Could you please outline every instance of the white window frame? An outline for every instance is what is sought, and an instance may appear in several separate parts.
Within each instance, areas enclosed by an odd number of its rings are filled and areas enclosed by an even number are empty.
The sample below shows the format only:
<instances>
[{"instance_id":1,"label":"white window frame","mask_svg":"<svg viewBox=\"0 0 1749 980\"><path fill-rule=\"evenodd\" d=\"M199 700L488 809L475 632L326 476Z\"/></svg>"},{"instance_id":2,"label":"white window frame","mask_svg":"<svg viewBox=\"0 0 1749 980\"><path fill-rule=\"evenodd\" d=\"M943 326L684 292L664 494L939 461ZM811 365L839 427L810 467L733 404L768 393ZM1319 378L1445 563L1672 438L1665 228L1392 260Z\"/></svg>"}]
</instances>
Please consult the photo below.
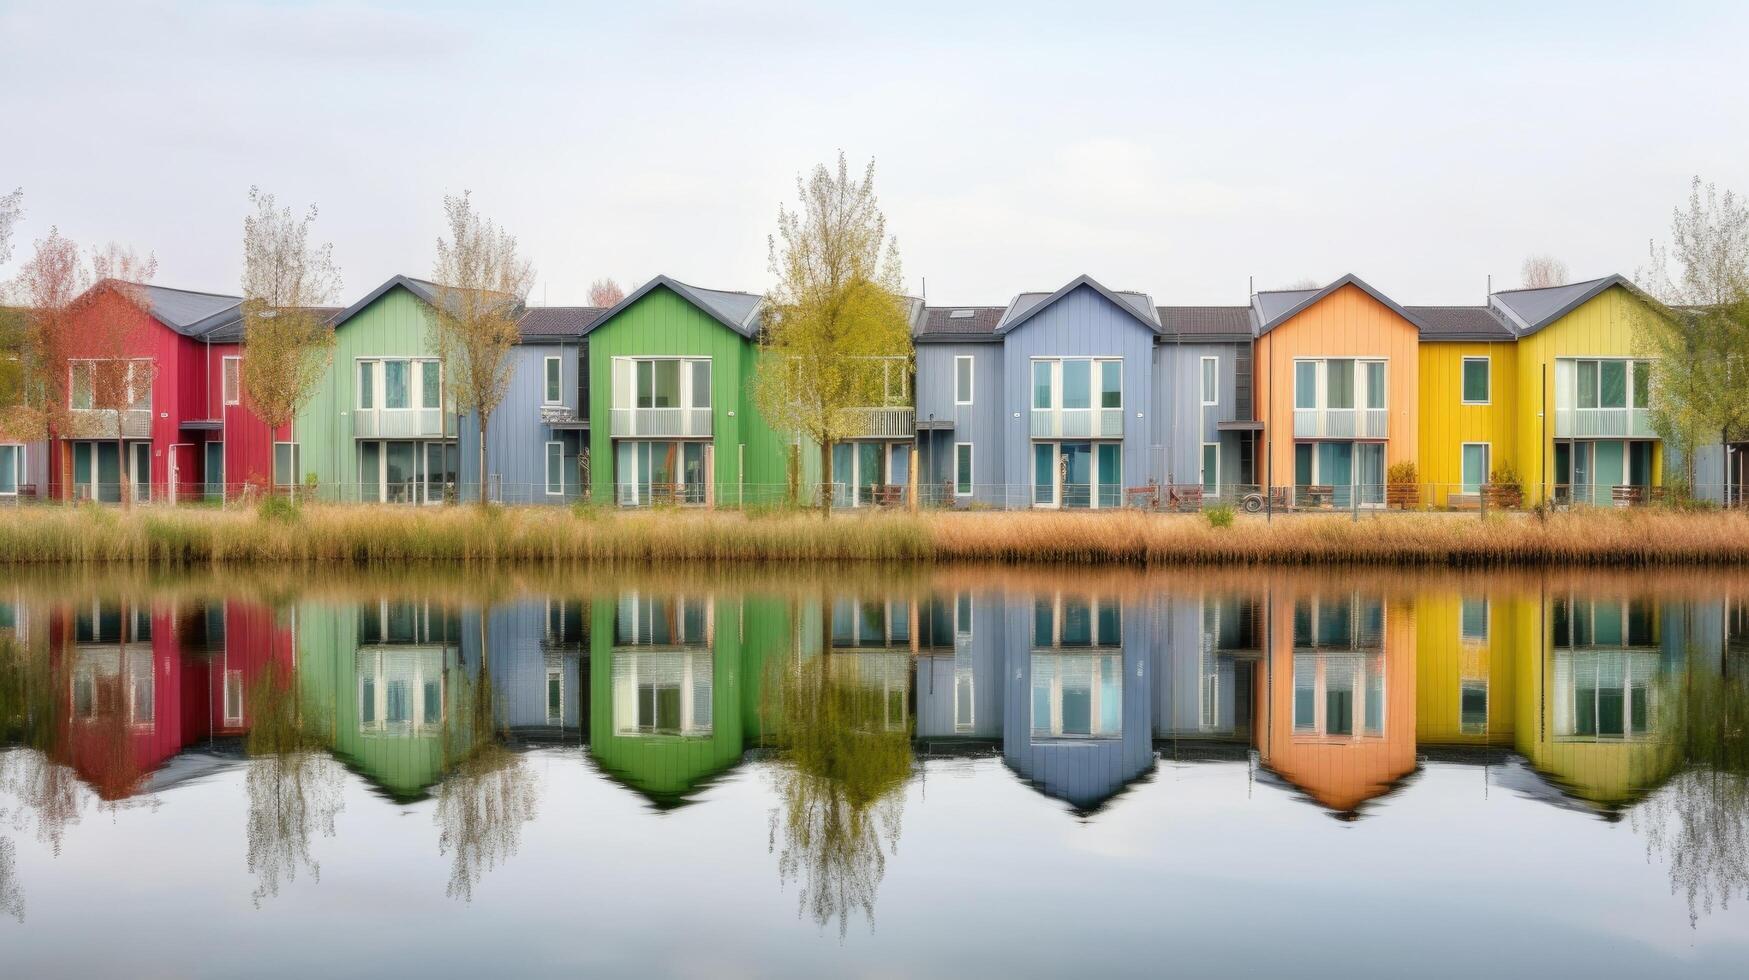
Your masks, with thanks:
<instances>
[{"instance_id":1,"label":"white window frame","mask_svg":"<svg viewBox=\"0 0 1749 980\"><path fill-rule=\"evenodd\" d=\"M969 406L974 404L975 396L975 358L971 355L956 355L954 359L954 397L956 406ZM960 388L960 362L966 362L966 389L962 400Z\"/></svg>"},{"instance_id":2,"label":"white window frame","mask_svg":"<svg viewBox=\"0 0 1749 980\"><path fill-rule=\"evenodd\" d=\"M1202 450L1202 459L1199 459L1199 473L1202 485L1206 487L1210 484L1206 471L1207 449L1214 448L1215 471L1212 483L1215 496L1219 497L1221 490L1221 456L1218 442L1203 442L1201 446Z\"/></svg>"},{"instance_id":3,"label":"white window frame","mask_svg":"<svg viewBox=\"0 0 1749 980\"><path fill-rule=\"evenodd\" d=\"M975 488L975 482L972 478L975 471L975 445L971 442L955 442L954 447L954 496L959 497L968 497L972 495ZM961 490L960 453L961 446L966 449L966 472L965 490Z\"/></svg>"},{"instance_id":4,"label":"white window frame","mask_svg":"<svg viewBox=\"0 0 1749 980\"><path fill-rule=\"evenodd\" d=\"M1297 411L1348 411L1353 410L1390 411L1390 358L1376 355L1296 357L1293 390L1290 394L1291 403ZM1328 363L1333 360L1347 360L1354 364L1353 398L1354 404L1349 408L1332 408L1328 403ZM1297 364L1310 363L1314 365L1314 391L1313 404L1307 408L1298 404ZM1374 363L1382 364L1383 405L1373 409L1367 403L1372 389L1366 378L1366 366Z\"/></svg>"},{"instance_id":5,"label":"white window frame","mask_svg":"<svg viewBox=\"0 0 1749 980\"><path fill-rule=\"evenodd\" d=\"M545 482L545 492L547 496L563 496L565 492L565 472L563 448L563 442L554 440L545 442L544 446ZM554 465L553 450L556 446L558 450L558 489L554 490Z\"/></svg>"},{"instance_id":6,"label":"white window frame","mask_svg":"<svg viewBox=\"0 0 1749 980\"><path fill-rule=\"evenodd\" d=\"M295 440L276 440L273 444L273 456L270 467L277 470L279 448L283 446L290 446L290 467L291 471L288 475L288 482L282 483L275 479L275 485L281 487L289 487L298 485L301 480L297 472L301 461L299 443Z\"/></svg>"},{"instance_id":7,"label":"white window frame","mask_svg":"<svg viewBox=\"0 0 1749 980\"><path fill-rule=\"evenodd\" d=\"M222 358L221 367L221 392L223 405L228 407L240 405L241 382L240 371L241 356L227 355Z\"/></svg>"},{"instance_id":8,"label":"white window frame","mask_svg":"<svg viewBox=\"0 0 1749 980\"><path fill-rule=\"evenodd\" d=\"M1491 355L1470 355L1461 357L1459 384L1460 392L1460 404L1467 405L1485 406L1491 405L1492 387L1492 376ZM1482 362L1486 368L1487 398L1480 400L1470 400L1465 393L1465 386L1467 367L1472 362Z\"/></svg>"},{"instance_id":9,"label":"white window frame","mask_svg":"<svg viewBox=\"0 0 1749 980\"><path fill-rule=\"evenodd\" d=\"M1459 487L1460 493L1466 493L1464 475L1465 451L1470 447L1478 446L1483 448L1484 452L1483 463L1483 472L1477 482L1477 493L1482 492L1481 488L1487 485L1492 467L1492 458L1491 443L1483 441L1468 441L1460 443L1460 452Z\"/></svg>"},{"instance_id":10,"label":"white window frame","mask_svg":"<svg viewBox=\"0 0 1749 980\"><path fill-rule=\"evenodd\" d=\"M564 682L564 672L562 666L554 665L547 667L545 674L546 685L543 689L543 704L548 725L562 725L565 713L566 701L566 686ZM554 714L551 693L554 679L558 680L559 700L557 713Z\"/></svg>"},{"instance_id":11,"label":"white window frame","mask_svg":"<svg viewBox=\"0 0 1749 980\"><path fill-rule=\"evenodd\" d=\"M444 367L440 358L407 356L371 356L355 358L353 408L358 411L377 412L445 411L446 402L443 392ZM391 408L386 405L386 375L385 364L389 362L405 362L408 367L407 391L409 403L404 407ZM438 398L436 407L425 406L424 366L428 363L438 364ZM371 408L360 408L362 389L362 370L365 365L370 365L373 400Z\"/></svg>"},{"instance_id":12,"label":"white window frame","mask_svg":"<svg viewBox=\"0 0 1749 980\"><path fill-rule=\"evenodd\" d=\"M563 405L563 382L562 359L558 356L548 356L543 359L543 405Z\"/></svg>"},{"instance_id":13,"label":"white window frame","mask_svg":"<svg viewBox=\"0 0 1749 980\"><path fill-rule=\"evenodd\" d=\"M1201 406L1206 407L1218 406L1219 380L1218 356L1201 356L1199 366L1199 386L1201 394Z\"/></svg>"},{"instance_id":14,"label":"white window frame","mask_svg":"<svg viewBox=\"0 0 1749 980\"><path fill-rule=\"evenodd\" d=\"M109 411L95 406L95 365L100 362L123 361L127 364L129 397L126 411L143 410L148 412L152 411L155 385L155 374L146 382L143 401L137 386L136 369L141 365L153 366L155 362L153 358L81 358L68 360L68 382L67 393L69 409L81 411ZM82 408L73 403L76 391L75 374L80 368L84 369L88 377L88 388L92 397L92 405Z\"/></svg>"},{"instance_id":15,"label":"white window frame","mask_svg":"<svg viewBox=\"0 0 1749 980\"><path fill-rule=\"evenodd\" d=\"M241 727L244 721L244 679L242 670L226 669L224 673L223 694L223 703L224 725L229 728Z\"/></svg>"}]
</instances>

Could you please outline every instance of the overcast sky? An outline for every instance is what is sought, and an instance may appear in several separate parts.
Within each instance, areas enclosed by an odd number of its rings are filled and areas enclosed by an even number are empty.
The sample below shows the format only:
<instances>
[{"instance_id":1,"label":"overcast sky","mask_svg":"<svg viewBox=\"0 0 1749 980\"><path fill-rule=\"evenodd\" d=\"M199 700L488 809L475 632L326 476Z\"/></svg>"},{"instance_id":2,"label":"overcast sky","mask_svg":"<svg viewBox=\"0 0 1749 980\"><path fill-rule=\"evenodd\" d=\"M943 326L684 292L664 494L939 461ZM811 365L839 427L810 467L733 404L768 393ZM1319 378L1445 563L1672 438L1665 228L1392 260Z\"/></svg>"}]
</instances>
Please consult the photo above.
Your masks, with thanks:
<instances>
[{"instance_id":1,"label":"overcast sky","mask_svg":"<svg viewBox=\"0 0 1749 980\"><path fill-rule=\"evenodd\" d=\"M0 192L22 184L28 213L16 236L13 267L51 224L85 245L114 240L157 254L161 284L235 292L240 272L240 227L250 184L320 208L319 235L333 242L350 301L394 273L428 274L445 193L471 189L480 208L516 232L539 272L534 301L580 302L597 275L635 284L661 272L705 286L760 291L768 284L766 239L799 171L846 151L854 162L877 159L877 187L902 253L907 284L937 304L1003 304L1016 291L1054 288L1080 272L1168 303L1245 303L1248 276L1261 288L1355 272L1404 303L1480 303L1487 279L1511 287L1526 253L1553 252L1580 278L1634 270L1695 174L1749 192L1749 3L1454 3L1403 13L1395 3L966 3L896 0L817 5L760 0L588 4L0 2Z\"/></svg>"}]
</instances>

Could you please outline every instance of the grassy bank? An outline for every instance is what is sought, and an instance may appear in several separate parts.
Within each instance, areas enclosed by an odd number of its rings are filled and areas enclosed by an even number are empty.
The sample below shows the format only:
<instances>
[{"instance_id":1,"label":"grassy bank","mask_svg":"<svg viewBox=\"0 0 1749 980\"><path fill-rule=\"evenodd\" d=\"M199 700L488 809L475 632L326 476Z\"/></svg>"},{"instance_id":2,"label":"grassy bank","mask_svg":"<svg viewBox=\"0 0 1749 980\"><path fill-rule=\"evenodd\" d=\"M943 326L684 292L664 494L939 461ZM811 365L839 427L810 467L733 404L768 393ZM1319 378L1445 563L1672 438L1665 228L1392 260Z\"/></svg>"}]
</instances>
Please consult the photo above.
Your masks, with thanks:
<instances>
[{"instance_id":1,"label":"grassy bank","mask_svg":"<svg viewBox=\"0 0 1749 980\"><path fill-rule=\"evenodd\" d=\"M827 521L806 512L760 516L704 511L594 512L581 516L559 508L494 509L307 506L292 518L266 518L248 510L86 508L19 508L0 511L0 563L94 562L169 565L333 562L360 566L417 562L712 562L945 561L1160 564L1226 564L1603 565L1626 566L1749 564L1749 514L1721 512L1685 514L1661 509L1583 511L1547 517L1392 514L1353 522L1345 515L1242 519L1218 529L1197 515L1169 516L1134 513L886 513L843 515Z\"/></svg>"}]
</instances>

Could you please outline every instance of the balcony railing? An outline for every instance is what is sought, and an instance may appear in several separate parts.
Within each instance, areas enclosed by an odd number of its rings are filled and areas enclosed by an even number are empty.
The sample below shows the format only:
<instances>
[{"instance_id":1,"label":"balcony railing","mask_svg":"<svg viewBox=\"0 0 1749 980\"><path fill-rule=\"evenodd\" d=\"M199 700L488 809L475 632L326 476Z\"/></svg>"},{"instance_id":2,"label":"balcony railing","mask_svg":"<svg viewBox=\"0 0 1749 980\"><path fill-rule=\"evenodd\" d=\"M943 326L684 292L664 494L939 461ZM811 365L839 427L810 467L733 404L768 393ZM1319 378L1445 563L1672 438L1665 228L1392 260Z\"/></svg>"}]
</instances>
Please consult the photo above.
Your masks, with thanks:
<instances>
[{"instance_id":1,"label":"balcony railing","mask_svg":"<svg viewBox=\"0 0 1749 980\"><path fill-rule=\"evenodd\" d=\"M1628 438L1645 439L1658 438L1650 423L1649 408L1556 408L1555 438Z\"/></svg>"},{"instance_id":2,"label":"balcony railing","mask_svg":"<svg viewBox=\"0 0 1749 980\"><path fill-rule=\"evenodd\" d=\"M610 432L613 437L710 437L712 433L712 410L708 408L614 408L612 412Z\"/></svg>"},{"instance_id":3,"label":"balcony railing","mask_svg":"<svg viewBox=\"0 0 1749 980\"><path fill-rule=\"evenodd\" d=\"M443 410L434 408L388 409L360 410L354 412L355 437L371 439L383 438L392 439L439 438L445 437Z\"/></svg>"},{"instance_id":4,"label":"balcony railing","mask_svg":"<svg viewBox=\"0 0 1749 980\"><path fill-rule=\"evenodd\" d=\"M1124 433L1124 417L1122 408L1083 408L1035 409L1031 413L1031 437L1045 439L1070 438L1121 438Z\"/></svg>"},{"instance_id":5,"label":"balcony railing","mask_svg":"<svg viewBox=\"0 0 1749 980\"><path fill-rule=\"evenodd\" d=\"M869 407L846 409L846 438L857 439L907 439L915 436L915 410L910 407Z\"/></svg>"},{"instance_id":6,"label":"balcony railing","mask_svg":"<svg viewBox=\"0 0 1749 980\"><path fill-rule=\"evenodd\" d=\"M74 422L74 428L78 437L98 439L117 439L116 412L106 409L76 409L71 412ZM151 437L152 410L141 408L121 411L121 431L119 438L134 438L143 439Z\"/></svg>"},{"instance_id":7,"label":"balcony railing","mask_svg":"<svg viewBox=\"0 0 1749 980\"><path fill-rule=\"evenodd\" d=\"M1348 408L1344 409L1294 409L1294 437L1302 439L1330 438L1335 439L1383 439L1388 437L1388 408Z\"/></svg>"}]
</instances>

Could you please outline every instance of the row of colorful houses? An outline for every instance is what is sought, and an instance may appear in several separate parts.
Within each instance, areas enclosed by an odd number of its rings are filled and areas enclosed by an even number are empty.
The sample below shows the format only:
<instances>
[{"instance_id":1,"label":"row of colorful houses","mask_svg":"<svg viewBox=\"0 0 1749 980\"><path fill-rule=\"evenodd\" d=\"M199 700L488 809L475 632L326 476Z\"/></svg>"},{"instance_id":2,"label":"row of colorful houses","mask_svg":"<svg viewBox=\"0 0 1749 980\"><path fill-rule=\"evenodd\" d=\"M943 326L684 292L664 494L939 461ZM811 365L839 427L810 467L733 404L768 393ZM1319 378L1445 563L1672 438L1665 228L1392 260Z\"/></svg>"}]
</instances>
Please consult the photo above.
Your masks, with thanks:
<instances>
[{"instance_id":1,"label":"row of colorful houses","mask_svg":"<svg viewBox=\"0 0 1749 980\"><path fill-rule=\"evenodd\" d=\"M996 306L934 306L908 299L913 355L882 364L884 397L856 413L857 432L832 452L834 494L851 507L919 496L928 503L1095 509L1195 498L1345 507L1386 505L1393 466L1414 465L1417 505L1478 505L1489 482L1516 482L1527 505L1550 500L1605 504L1652 498L1676 464L1651 425L1646 298L1621 275L1547 288L1497 291L1477 306L1405 306L1352 274L1319 288L1257 291L1244 306L1157 306L1148 294L1110 289L1088 276ZM242 327L238 297L141 286L143 386L115 432L114 413L89 412L91 424L43 442L0 441L0 495L177 501L224 495L244 484L314 484L322 497L341 501L436 503L485 493L504 502L737 505L805 493L819 481L819 452L764 420L750 393L760 358L762 297L655 278L612 307L531 307L521 311L512 383L489 427L485 474L478 472L475 417L457 414L425 317L437 287L397 275L346 308L322 311L337 336L332 367L293 425L274 433L250 412L240 373ZM1713 447L1698 456L1697 489L1742 485L1742 447ZM66 389L73 416L83 412L77 363Z\"/></svg>"},{"instance_id":2,"label":"row of colorful houses","mask_svg":"<svg viewBox=\"0 0 1749 980\"><path fill-rule=\"evenodd\" d=\"M484 724L522 744L585 746L601 771L659 808L679 807L780 732L771 710L806 664L819 665L831 686L852 691L856 731L908 738L918 753L999 755L1029 785L1085 814L1105 806L1150 772L1167 748L1180 761L1258 757L1267 775L1337 815L1352 816L1404 783L1428 753L1498 765L1518 756L1519 791L1567 806L1614 813L1663 783L1680 764L1685 691L1738 674L1749 661L1743 597L1665 598L1604 588L1394 590L1377 586L1309 588L1282 580L1265 588L1145 597L1060 588L876 593L801 604L776 596L638 590L585 598L531 597L483 611L388 597L357 603L297 603L294 613L238 600L179 608L94 601L51 603L0 601L0 632L47 665L46 704L0 706L0 731L49 723L54 730L15 733L72 768L108 800L148 790L196 770L170 760L247 732L294 701L332 752L394 799L420 799L446 775Z\"/></svg>"}]
</instances>

